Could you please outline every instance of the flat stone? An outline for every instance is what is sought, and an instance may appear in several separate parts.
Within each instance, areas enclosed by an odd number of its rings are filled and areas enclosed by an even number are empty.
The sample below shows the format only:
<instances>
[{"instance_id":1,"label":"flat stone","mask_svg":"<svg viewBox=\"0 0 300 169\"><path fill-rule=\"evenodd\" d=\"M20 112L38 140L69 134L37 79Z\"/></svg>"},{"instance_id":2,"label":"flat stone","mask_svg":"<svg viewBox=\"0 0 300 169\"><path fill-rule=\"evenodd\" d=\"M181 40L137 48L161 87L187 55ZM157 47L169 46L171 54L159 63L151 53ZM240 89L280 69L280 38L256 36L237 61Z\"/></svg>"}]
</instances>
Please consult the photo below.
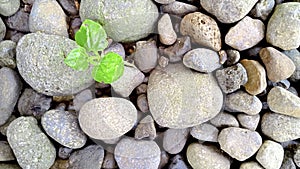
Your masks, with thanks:
<instances>
[{"instance_id":1,"label":"flat stone","mask_svg":"<svg viewBox=\"0 0 300 169\"><path fill-rule=\"evenodd\" d=\"M204 123L193 127L192 128L190 132L191 135L195 138L201 141L216 142L217 142L218 135L219 131L216 127L208 123Z\"/></svg>"},{"instance_id":2,"label":"flat stone","mask_svg":"<svg viewBox=\"0 0 300 169\"><path fill-rule=\"evenodd\" d=\"M221 131L218 138L218 141L220 145L222 150L223 150L227 153L233 158L237 159L239 161L243 161L249 158L256 153L262 144L262 139L258 132L240 128L234 127L230 127L222 130Z\"/></svg>"},{"instance_id":3,"label":"flat stone","mask_svg":"<svg viewBox=\"0 0 300 169\"><path fill-rule=\"evenodd\" d=\"M240 165L240 169L264 169L258 162L254 161L250 161L248 162L244 162Z\"/></svg>"},{"instance_id":4,"label":"flat stone","mask_svg":"<svg viewBox=\"0 0 300 169\"><path fill-rule=\"evenodd\" d=\"M218 26L214 19L206 15L199 12L195 12L185 15L181 22L180 29L181 34L190 36L195 42L202 46L210 48L218 52L221 48L221 34Z\"/></svg>"},{"instance_id":5,"label":"flat stone","mask_svg":"<svg viewBox=\"0 0 300 169\"><path fill-rule=\"evenodd\" d=\"M134 63L137 67L140 70L146 73L150 72L152 69L156 67L158 58L158 50L155 41L138 41L136 44L136 48L134 53L133 55Z\"/></svg>"},{"instance_id":6,"label":"flat stone","mask_svg":"<svg viewBox=\"0 0 300 169\"><path fill-rule=\"evenodd\" d=\"M194 72L179 63L177 64L169 64L166 68L162 69L156 68L150 75L148 84L147 95L150 111L155 121L160 125L165 127L181 129L197 125L209 120L219 113L223 104L223 95L214 78L211 74L202 74Z\"/></svg>"},{"instance_id":7,"label":"flat stone","mask_svg":"<svg viewBox=\"0 0 300 169\"><path fill-rule=\"evenodd\" d=\"M5 40L0 42L0 66L3 67L8 67L14 69L16 66L16 62L15 58L16 54L16 43L10 40Z\"/></svg>"},{"instance_id":8,"label":"flat stone","mask_svg":"<svg viewBox=\"0 0 300 169\"><path fill-rule=\"evenodd\" d=\"M8 142L6 141L0 141L0 161L10 161L15 160L15 159L12 149L10 147Z\"/></svg>"},{"instance_id":9,"label":"flat stone","mask_svg":"<svg viewBox=\"0 0 300 169\"><path fill-rule=\"evenodd\" d=\"M247 16L246 16L234 26L231 28L229 30L225 37L225 43L230 46L237 50L242 51L250 48L254 46L260 42L264 37L265 31L265 27L263 23L263 22L258 19L253 19Z\"/></svg>"},{"instance_id":10,"label":"flat stone","mask_svg":"<svg viewBox=\"0 0 300 169\"><path fill-rule=\"evenodd\" d=\"M256 159L264 168L269 169L279 169L281 166L284 156L284 150L282 146L280 144L270 140L266 140L262 145L259 150L256 156Z\"/></svg>"},{"instance_id":11,"label":"flat stone","mask_svg":"<svg viewBox=\"0 0 300 169\"><path fill-rule=\"evenodd\" d=\"M260 116L259 114L255 115L239 114L238 113L237 118L242 127L246 128L250 130L256 130L256 129L258 125L260 120Z\"/></svg>"},{"instance_id":12,"label":"flat stone","mask_svg":"<svg viewBox=\"0 0 300 169\"><path fill-rule=\"evenodd\" d=\"M173 2L169 4L163 5L162 6L162 12L172 14L172 15L183 16L189 13L195 12L199 9L196 6L182 2L176 1Z\"/></svg>"},{"instance_id":13,"label":"flat stone","mask_svg":"<svg viewBox=\"0 0 300 169\"><path fill-rule=\"evenodd\" d=\"M156 136L156 130L153 118L149 115L148 115L140 121L135 130L135 135L133 136L137 139L140 139L147 138L151 140L154 140Z\"/></svg>"},{"instance_id":14,"label":"flat stone","mask_svg":"<svg viewBox=\"0 0 300 169\"><path fill-rule=\"evenodd\" d=\"M192 49L191 46L190 37L188 36L183 36L185 37L178 38L174 45L171 46L167 48L162 50L162 54L167 56L170 62L172 62L172 63L181 61L184 54L188 52L188 51Z\"/></svg>"},{"instance_id":15,"label":"flat stone","mask_svg":"<svg viewBox=\"0 0 300 169\"><path fill-rule=\"evenodd\" d=\"M287 2L289 3L285 3L277 5L268 23L267 27L266 38L267 42L271 44L284 50L286 50L295 49L299 47L300 43L300 17L299 19L300 11L300 4L296 2Z\"/></svg>"},{"instance_id":16,"label":"flat stone","mask_svg":"<svg viewBox=\"0 0 300 169\"><path fill-rule=\"evenodd\" d=\"M300 79L300 53L297 49L293 49L288 51L283 51L283 53L289 57L294 63L296 67L296 69L292 75L291 75L290 79L294 81L296 81Z\"/></svg>"},{"instance_id":17,"label":"flat stone","mask_svg":"<svg viewBox=\"0 0 300 169\"><path fill-rule=\"evenodd\" d=\"M251 12L253 15L253 16L261 18L262 20L266 20L267 19L269 15L272 11L275 5L275 0L260 0L255 6L252 10Z\"/></svg>"},{"instance_id":18,"label":"flat stone","mask_svg":"<svg viewBox=\"0 0 300 169\"><path fill-rule=\"evenodd\" d=\"M177 36L177 35L173 28L172 22L170 16L168 14L164 14L160 19L158 22L158 31L160 42L166 45L171 45L176 42Z\"/></svg>"},{"instance_id":19,"label":"flat stone","mask_svg":"<svg viewBox=\"0 0 300 169\"><path fill-rule=\"evenodd\" d=\"M1 42L4 38L6 34L6 27L2 19L0 17L0 40Z\"/></svg>"},{"instance_id":20,"label":"flat stone","mask_svg":"<svg viewBox=\"0 0 300 169\"><path fill-rule=\"evenodd\" d=\"M0 14L4 16L10 16L17 12L20 6L20 0L2 0L0 6Z\"/></svg>"},{"instance_id":21,"label":"flat stone","mask_svg":"<svg viewBox=\"0 0 300 169\"><path fill-rule=\"evenodd\" d=\"M18 12L11 16L7 18L6 23L8 27L8 28L23 32L30 32L29 27L29 13L25 12L25 10L24 9L20 9Z\"/></svg>"},{"instance_id":22,"label":"flat stone","mask_svg":"<svg viewBox=\"0 0 300 169\"><path fill-rule=\"evenodd\" d=\"M239 127L239 124L236 118L231 114L224 112L220 112L219 114L212 119L211 118L210 123L214 125L216 127L222 127L220 128L229 127Z\"/></svg>"},{"instance_id":23,"label":"flat stone","mask_svg":"<svg viewBox=\"0 0 300 169\"><path fill-rule=\"evenodd\" d=\"M182 150L184 147L186 142L189 135L189 129L169 129L164 132L163 143L163 147L165 151L171 154L177 154L182 151Z\"/></svg>"}]
</instances>

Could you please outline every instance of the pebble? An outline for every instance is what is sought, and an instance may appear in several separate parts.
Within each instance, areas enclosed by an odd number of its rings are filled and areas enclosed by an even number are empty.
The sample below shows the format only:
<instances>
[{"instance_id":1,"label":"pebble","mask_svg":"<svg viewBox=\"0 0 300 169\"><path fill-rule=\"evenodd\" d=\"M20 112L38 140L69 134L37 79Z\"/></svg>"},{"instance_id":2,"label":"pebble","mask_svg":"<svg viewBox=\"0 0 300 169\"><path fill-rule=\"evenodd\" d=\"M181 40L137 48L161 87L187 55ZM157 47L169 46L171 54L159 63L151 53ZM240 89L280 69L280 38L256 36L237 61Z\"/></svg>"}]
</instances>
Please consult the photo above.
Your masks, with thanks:
<instances>
[{"instance_id":1,"label":"pebble","mask_svg":"<svg viewBox=\"0 0 300 169\"><path fill-rule=\"evenodd\" d=\"M38 125L38 123L36 119L32 117L20 117L11 122L7 130L7 136L8 142L12 149L17 160L19 165L23 168L37 169L46 168L50 168L54 162L56 156L56 152L55 148L45 134L41 130Z\"/></svg>"},{"instance_id":2,"label":"pebble","mask_svg":"<svg viewBox=\"0 0 300 169\"><path fill-rule=\"evenodd\" d=\"M296 167L294 163L292 158L284 158L284 159L280 168L281 169L296 169Z\"/></svg>"},{"instance_id":3,"label":"pebble","mask_svg":"<svg viewBox=\"0 0 300 169\"><path fill-rule=\"evenodd\" d=\"M160 4L169 4L175 1L176 0L156 0L154 1Z\"/></svg>"},{"instance_id":4,"label":"pebble","mask_svg":"<svg viewBox=\"0 0 300 169\"><path fill-rule=\"evenodd\" d=\"M8 27L8 28L23 32L30 32L29 27L29 13L25 12L25 10L23 8L18 11L18 12L11 16L7 18L6 23L6 24Z\"/></svg>"},{"instance_id":5,"label":"pebble","mask_svg":"<svg viewBox=\"0 0 300 169\"><path fill-rule=\"evenodd\" d=\"M3 67L8 67L14 69L16 66L16 62L15 58L16 54L16 43L10 40L5 40L0 42L0 66Z\"/></svg>"},{"instance_id":6,"label":"pebble","mask_svg":"<svg viewBox=\"0 0 300 169\"><path fill-rule=\"evenodd\" d=\"M162 69L158 68L151 72L148 84L147 95L149 107L151 113L156 123L164 127L182 129L200 124L211 119L219 113L223 104L223 95L214 77L210 74L202 74L194 72L187 68L183 64L180 63L176 64L169 64L166 68Z\"/></svg>"},{"instance_id":7,"label":"pebble","mask_svg":"<svg viewBox=\"0 0 300 169\"><path fill-rule=\"evenodd\" d=\"M219 62L222 66L227 60L227 54L225 50L221 50L219 51L218 52L219 58Z\"/></svg>"},{"instance_id":8,"label":"pebble","mask_svg":"<svg viewBox=\"0 0 300 169\"><path fill-rule=\"evenodd\" d=\"M248 80L247 76L247 72L243 65L239 63L236 65L221 69L216 71L216 77L221 88L224 93L231 93L239 89L241 85L242 85L246 84Z\"/></svg>"},{"instance_id":9,"label":"pebble","mask_svg":"<svg viewBox=\"0 0 300 169\"><path fill-rule=\"evenodd\" d=\"M196 48L186 53L183 58L183 64L187 67L195 70L198 71L206 73L210 73L214 71L222 66L219 61L219 57L218 53L212 50L204 48Z\"/></svg>"},{"instance_id":10,"label":"pebble","mask_svg":"<svg viewBox=\"0 0 300 169\"><path fill-rule=\"evenodd\" d=\"M162 54L169 58L169 62L171 62L172 63L181 61L183 55L192 49L191 46L190 37L188 36L183 36L185 37L178 38L174 45L171 46L167 48L162 50Z\"/></svg>"},{"instance_id":11,"label":"pebble","mask_svg":"<svg viewBox=\"0 0 300 169\"><path fill-rule=\"evenodd\" d=\"M230 46L237 50L242 51L250 48L254 46L260 42L264 37L265 31L265 27L263 23L263 22L258 19L253 19L250 17L246 16L234 26L230 28L228 32L225 37L225 43Z\"/></svg>"},{"instance_id":12,"label":"pebble","mask_svg":"<svg viewBox=\"0 0 300 169\"><path fill-rule=\"evenodd\" d=\"M0 164L0 169L21 169L21 167L19 165L15 164Z\"/></svg>"},{"instance_id":13,"label":"pebble","mask_svg":"<svg viewBox=\"0 0 300 169\"><path fill-rule=\"evenodd\" d=\"M241 63L244 67L246 69L248 80L246 84L244 84L244 86L247 92L252 95L257 95L263 92L266 88L267 87L266 72L263 66L257 61L253 60L244 59L240 61L242 62Z\"/></svg>"},{"instance_id":14,"label":"pebble","mask_svg":"<svg viewBox=\"0 0 300 169\"><path fill-rule=\"evenodd\" d=\"M275 87L273 87L268 94L267 98L267 102L271 111L282 114L298 118L300 118L300 98L289 91L281 87L277 86Z\"/></svg>"},{"instance_id":15,"label":"pebble","mask_svg":"<svg viewBox=\"0 0 300 169\"><path fill-rule=\"evenodd\" d=\"M135 130L135 133L134 138L137 139L142 139L147 138L151 140L154 140L156 136L156 130L153 118L149 115L148 115L140 121Z\"/></svg>"},{"instance_id":16,"label":"pebble","mask_svg":"<svg viewBox=\"0 0 300 169\"><path fill-rule=\"evenodd\" d=\"M210 121L211 125L212 124L216 127L222 128L227 127L239 127L239 124L236 118L231 114L224 112L220 112L219 114L212 119Z\"/></svg>"},{"instance_id":17,"label":"pebble","mask_svg":"<svg viewBox=\"0 0 300 169\"><path fill-rule=\"evenodd\" d=\"M188 129L174 129L170 128L164 132L163 143L163 147L165 151L171 154L177 154L180 152L181 152L185 145L188 137L189 135L190 130Z\"/></svg>"},{"instance_id":18,"label":"pebble","mask_svg":"<svg viewBox=\"0 0 300 169\"><path fill-rule=\"evenodd\" d=\"M258 97L254 96L251 95L246 92L245 92L241 90L238 91L225 96L225 110L229 111L230 112L241 112L245 113L249 115L254 115L259 114L262 109L262 103Z\"/></svg>"},{"instance_id":19,"label":"pebble","mask_svg":"<svg viewBox=\"0 0 300 169\"><path fill-rule=\"evenodd\" d=\"M143 168L152 169L157 169L159 165L160 161L160 156L161 152L159 147L158 146L154 141L140 140L136 140L132 138L124 138L116 145L114 153L115 158L119 167L123 169L139 169Z\"/></svg>"},{"instance_id":20,"label":"pebble","mask_svg":"<svg viewBox=\"0 0 300 169\"><path fill-rule=\"evenodd\" d=\"M253 155L255 154L262 144L262 139L259 133L255 131L251 131L251 130L234 127L230 127L222 130L219 134L218 141L222 150L229 154L231 157L236 159L239 161L243 161L249 158Z\"/></svg>"},{"instance_id":21,"label":"pebble","mask_svg":"<svg viewBox=\"0 0 300 169\"><path fill-rule=\"evenodd\" d=\"M261 122L261 129L263 134L272 139L278 142L285 142L293 140L300 138L300 130L297 130L296 126L300 126L300 119L298 118L293 117L275 113L267 113L263 115Z\"/></svg>"},{"instance_id":22,"label":"pebble","mask_svg":"<svg viewBox=\"0 0 300 169\"><path fill-rule=\"evenodd\" d=\"M0 161L10 161L15 160L15 158L11 148L10 147L7 141L0 141Z\"/></svg>"},{"instance_id":23,"label":"pebble","mask_svg":"<svg viewBox=\"0 0 300 169\"><path fill-rule=\"evenodd\" d=\"M2 19L0 17L0 40L1 42L4 38L6 34L6 27Z\"/></svg>"},{"instance_id":24,"label":"pebble","mask_svg":"<svg viewBox=\"0 0 300 169\"><path fill-rule=\"evenodd\" d=\"M95 139L105 140L117 138L121 136L130 130L134 125L137 119L137 111L134 105L129 101L125 99L121 98L110 97L108 98L100 98L91 100L84 104L80 110L78 119L81 129L89 136ZM93 109L90 108L93 107Z\"/></svg>"},{"instance_id":25,"label":"pebble","mask_svg":"<svg viewBox=\"0 0 300 169\"><path fill-rule=\"evenodd\" d=\"M199 12L195 12L185 15L181 22L180 29L181 34L190 36L195 42L202 46L210 48L218 52L221 48L221 34L218 26L214 19L206 15Z\"/></svg>"},{"instance_id":26,"label":"pebble","mask_svg":"<svg viewBox=\"0 0 300 169\"><path fill-rule=\"evenodd\" d=\"M271 44L284 50L288 50L298 48L300 44L300 18L298 17L300 14L300 3L294 2L289 2L287 3L283 3L279 5L277 5L269 21L268 22L267 28L266 37L267 42Z\"/></svg>"},{"instance_id":27,"label":"pebble","mask_svg":"<svg viewBox=\"0 0 300 169\"><path fill-rule=\"evenodd\" d=\"M166 5L162 5L162 12L167 13L174 15L180 16L180 17L185 15L189 13L195 12L199 9L196 6L185 3L183 2L175 1L171 3Z\"/></svg>"},{"instance_id":28,"label":"pebble","mask_svg":"<svg viewBox=\"0 0 300 169\"><path fill-rule=\"evenodd\" d=\"M100 169L102 165L104 156L104 149L99 145L91 145L87 147L86 147L83 149L76 151L73 153L71 155L69 159L69 168L72 169Z\"/></svg>"},{"instance_id":29,"label":"pebble","mask_svg":"<svg viewBox=\"0 0 300 169\"><path fill-rule=\"evenodd\" d=\"M227 59L226 64L230 66L231 66L237 63L240 59L240 55L239 51L231 49L227 50L226 51L227 55Z\"/></svg>"},{"instance_id":30,"label":"pebble","mask_svg":"<svg viewBox=\"0 0 300 169\"><path fill-rule=\"evenodd\" d=\"M112 43L110 46L103 51L103 54L105 54L109 52L114 52L120 55L123 59L124 61L125 59L125 50L122 44L120 43Z\"/></svg>"},{"instance_id":31,"label":"pebble","mask_svg":"<svg viewBox=\"0 0 300 169\"><path fill-rule=\"evenodd\" d=\"M1 1L0 8L0 14L4 16L10 16L16 13L18 10L20 6L20 0L3 0L5 1Z\"/></svg>"},{"instance_id":32,"label":"pebble","mask_svg":"<svg viewBox=\"0 0 300 169\"><path fill-rule=\"evenodd\" d=\"M76 94L73 100L73 102L74 108L76 112L80 112L79 111L84 104L89 101L93 99L94 97L92 91L90 89L86 89L80 92L81 93Z\"/></svg>"},{"instance_id":33,"label":"pebble","mask_svg":"<svg viewBox=\"0 0 300 169\"><path fill-rule=\"evenodd\" d=\"M163 169L169 162L169 157L168 153L164 152L166 151L161 151L161 155L159 156L161 156L160 161L160 165L159 163L158 169Z\"/></svg>"},{"instance_id":34,"label":"pebble","mask_svg":"<svg viewBox=\"0 0 300 169\"><path fill-rule=\"evenodd\" d=\"M294 73L295 69L295 65L291 59L287 56L284 54L283 54L274 48L272 47L267 47L262 49L261 49L259 53L260 57L262 60L265 66L267 71L267 75L270 81L271 80L273 82L278 82L280 81L288 78Z\"/></svg>"},{"instance_id":35,"label":"pebble","mask_svg":"<svg viewBox=\"0 0 300 169\"><path fill-rule=\"evenodd\" d=\"M219 131L216 127L208 123L204 123L193 127L192 128L190 132L191 135L195 138L201 141L216 142L217 142L218 135Z\"/></svg>"},{"instance_id":36,"label":"pebble","mask_svg":"<svg viewBox=\"0 0 300 169\"><path fill-rule=\"evenodd\" d=\"M108 2L103 3L103 0L85 0L80 3L80 8L79 13L82 20L88 19L87 18L100 21L104 27L108 36L117 42L130 42L135 41L148 36L150 33L154 33L154 29L157 23L157 20L159 15L157 7L151 0L142 0L144 1L136 0L106 1Z\"/></svg>"},{"instance_id":37,"label":"pebble","mask_svg":"<svg viewBox=\"0 0 300 169\"><path fill-rule=\"evenodd\" d=\"M282 52L286 55L294 62L296 69L292 75L291 75L290 79L294 81L296 81L300 79L300 52L298 50L294 49L293 50L285 51Z\"/></svg>"},{"instance_id":38,"label":"pebble","mask_svg":"<svg viewBox=\"0 0 300 169\"><path fill-rule=\"evenodd\" d=\"M58 1L63 9L68 13L72 15L74 15L78 14L78 7L75 2L75 0L58 0Z\"/></svg>"},{"instance_id":39,"label":"pebble","mask_svg":"<svg viewBox=\"0 0 300 169\"><path fill-rule=\"evenodd\" d=\"M9 119L8 119L6 123L0 126L0 133L5 136L7 135L7 129L10 123L16 119L17 118L13 115L11 115Z\"/></svg>"},{"instance_id":40,"label":"pebble","mask_svg":"<svg viewBox=\"0 0 300 169\"><path fill-rule=\"evenodd\" d=\"M137 106L139 109L140 110L144 113L148 112L149 110L148 102L147 100L147 96L144 94L142 94L138 96L137 101Z\"/></svg>"},{"instance_id":41,"label":"pebble","mask_svg":"<svg viewBox=\"0 0 300 169\"><path fill-rule=\"evenodd\" d=\"M158 50L155 41L138 41L136 44L136 49L134 55L134 62L138 69L146 73L150 72L152 69L156 67L158 58Z\"/></svg>"},{"instance_id":42,"label":"pebble","mask_svg":"<svg viewBox=\"0 0 300 169\"><path fill-rule=\"evenodd\" d=\"M281 166L284 156L284 150L282 146L280 144L270 140L265 140L261 147L260 148L256 156L256 159L264 168L269 169L279 169Z\"/></svg>"},{"instance_id":43,"label":"pebble","mask_svg":"<svg viewBox=\"0 0 300 169\"><path fill-rule=\"evenodd\" d=\"M208 12L214 15L220 22L225 23L232 23L236 22L246 16L254 6L258 0L246 0L242 1L238 0L225 1L221 0L200 0L200 3L203 8Z\"/></svg>"},{"instance_id":44,"label":"pebble","mask_svg":"<svg viewBox=\"0 0 300 169\"><path fill-rule=\"evenodd\" d=\"M275 0L260 0L251 11L252 14L256 17L258 17L262 19L262 20L266 20L267 19L269 15L272 11L275 5Z\"/></svg>"},{"instance_id":45,"label":"pebble","mask_svg":"<svg viewBox=\"0 0 300 169\"><path fill-rule=\"evenodd\" d=\"M50 169L69 169L69 160L66 160L59 159L55 160L55 162L51 167Z\"/></svg>"},{"instance_id":46,"label":"pebble","mask_svg":"<svg viewBox=\"0 0 300 169\"><path fill-rule=\"evenodd\" d=\"M7 31L5 37L7 40L11 40L17 43L24 35L25 34L14 30L7 29Z\"/></svg>"},{"instance_id":47,"label":"pebble","mask_svg":"<svg viewBox=\"0 0 300 169\"><path fill-rule=\"evenodd\" d=\"M163 68L167 67L167 66L169 63L169 59L167 57L163 56L161 56L160 58L159 56L158 65Z\"/></svg>"},{"instance_id":48,"label":"pebble","mask_svg":"<svg viewBox=\"0 0 300 169\"><path fill-rule=\"evenodd\" d=\"M73 48L77 47L76 42L72 40L66 38L62 36L53 35L49 35L42 33L33 33L23 36L20 40L17 45L17 53L16 57L17 61L17 65L19 72L23 78L36 92L51 96L56 95L71 95L79 92L88 87L94 83L94 81L91 75L91 69L84 71L76 71L69 67L63 62L64 56L66 56Z\"/></svg>"},{"instance_id":49,"label":"pebble","mask_svg":"<svg viewBox=\"0 0 300 169\"><path fill-rule=\"evenodd\" d=\"M75 35L78 30L80 29L82 22L80 18L78 17L75 18L70 20L69 26L70 38L75 39Z\"/></svg>"},{"instance_id":50,"label":"pebble","mask_svg":"<svg viewBox=\"0 0 300 169\"><path fill-rule=\"evenodd\" d=\"M238 120L242 127L243 127L247 129L255 131L258 125L260 120L260 116L259 114L255 115L239 114L238 113L237 118Z\"/></svg>"},{"instance_id":51,"label":"pebble","mask_svg":"<svg viewBox=\"0 0 300 169\"><path fill-rule=\"evenodd\" d=\"M254 161L250 161L248 162L244 162L241 164L239 169L264 169L258 162Z\"/></svg>"},{"instance_id":52,"label":"pebble","mask_svg":"<svg viewBox=\"0 0 300 169\"><path fill-rule=\"evenodd\" d=\"M298 145L296 149L293 157L295 163L299 168L300 166L300 146Z\"/></svg>"},{"instance_id":53,"label":"pebble","mask_svg":"<svg viewBox=\"0 0 300 169\"><path fill-rule=\"evenodd\" d=\"M177 36L177 35L173 28L171 19L169 15L170 14L164 14L160 19L158 22L158 31L160 42L166 45L171 45L176 42Z\"/></svg>"},{"instance_id":54,"label":"pebble","mask_svg":"<svg viewBox=\"0 0 300 169\"><path fill-rule=\"evenodd\" d=\"M35 1L32 7L29 17L29 26L30 32L42 32L48 34L58 35L68 37L68 29L66 20L66 16L63 10L56 0L35 0Z\"/></svg>"},{"instance_id":55,"label":"pebble","mask_svg":"<svg viewBox=\"0 0 300 169\"><path fill-rule=\"evenodd\" d=\"M0 117L0 125L1 125L5 124L10 117L18 100L22 88L22 84L20 79L17 73L13 70L9 68L5 67L4 67L0 69L0 80L1 78L0 85L0 108L1 112Z\"/></svg>"},{"instance_id":56,"label":"pebble","mask_svg":"<svg viewBox=\"0 0 300 169\"><path fill-rule=\"evenodd\" d=\"M136 94L138 95L147 93L147 84L139 84L141 85L137 86L135 90L136 90Z\"/></svg>"},{"instance_id":57,"label":"pebble","mask_svg":"<svg viewBox=\"0 0 300 169\"><path fill-rule=\"evenodd\" d=\"M203 145L199 143L193 143L188 146L186 154L187 154L187 159L190 165L195 169L221 169L219 168L226 169L230 169L230 162L229 158L222 154L218 148L214 146L210 145Z\"/></svg>"},{"instance_id":58,"label":"pebble","mask_svg":"<svg viewBox=\"0 0 300 169\"><path fill-rule=\"evenodd\" d=\"M114 158L114 153L113 155L114 149L112 147L108 147L106 148L107 152L106 150L105 155L102 165L102 168L105 169L113 169L117 168L117 166L116 162Z\"/></svg>"},{"instance_id":59,"label":"pebble","mask_svg":"<svg viewBox=\"0 0 300 169\"><path fill-rule=\"evenodd\" d=\"M170 161L170 164L168 168L169 169L188 169L188 168L183 159L180 155L178 155L174 156Z\"/></svg>"},{"instance_id":60,"label":"pebble","mask_svg":"<svg viewBox=\"0 0 300 169\"><path fill-rule=\"evenodd\" d=\"M73 149L66 147L60 147L58 153L58 157L62 159L69 159L70 156L73 151Z\"/></svg>"}]
</instances>

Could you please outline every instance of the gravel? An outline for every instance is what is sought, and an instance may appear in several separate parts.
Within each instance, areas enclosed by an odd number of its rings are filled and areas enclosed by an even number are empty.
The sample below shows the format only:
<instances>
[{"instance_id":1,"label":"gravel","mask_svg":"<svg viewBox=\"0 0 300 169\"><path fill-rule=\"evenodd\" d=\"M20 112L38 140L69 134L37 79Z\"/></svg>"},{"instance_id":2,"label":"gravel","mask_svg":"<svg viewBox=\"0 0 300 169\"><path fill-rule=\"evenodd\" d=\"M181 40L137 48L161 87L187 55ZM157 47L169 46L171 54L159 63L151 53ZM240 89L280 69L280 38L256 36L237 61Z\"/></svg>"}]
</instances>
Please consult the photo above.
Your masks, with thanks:
<instances>
[{"instance_id":1,"label":"gravel","mask_svg":"<svg viewBox=\"0 0 300 169\"><path fill-rule=\"evenodd\" d=\"M15 58L16 54L16 43L10 40L5 40L0 42L0 66L3 67L8 67L14 69L16 66L16 62Z\"/></svg>"}]
</instances>

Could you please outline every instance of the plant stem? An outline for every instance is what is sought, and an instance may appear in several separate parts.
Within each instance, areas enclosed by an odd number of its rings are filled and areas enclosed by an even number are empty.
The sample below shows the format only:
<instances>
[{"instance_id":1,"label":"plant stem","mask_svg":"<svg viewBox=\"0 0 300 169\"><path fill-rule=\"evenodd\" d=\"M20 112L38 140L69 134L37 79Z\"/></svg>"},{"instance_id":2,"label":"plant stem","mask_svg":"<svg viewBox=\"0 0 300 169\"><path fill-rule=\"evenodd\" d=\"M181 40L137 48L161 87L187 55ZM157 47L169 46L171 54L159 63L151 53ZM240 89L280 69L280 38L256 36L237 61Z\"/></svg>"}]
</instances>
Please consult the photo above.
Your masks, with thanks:
<instances>
[{"instance_id":1,"label":"plant stem","mask_svg":"<svg viewBox=\"0 0 300 169\"><path fill-rule=\"evenodd\" d=\"M102 58L101 57L97 51L93 51L93 52L95 55L96 56L92 56L88 57L88 62L94 65L98 65L100 62Z\"/></svg>"}]
</instances>

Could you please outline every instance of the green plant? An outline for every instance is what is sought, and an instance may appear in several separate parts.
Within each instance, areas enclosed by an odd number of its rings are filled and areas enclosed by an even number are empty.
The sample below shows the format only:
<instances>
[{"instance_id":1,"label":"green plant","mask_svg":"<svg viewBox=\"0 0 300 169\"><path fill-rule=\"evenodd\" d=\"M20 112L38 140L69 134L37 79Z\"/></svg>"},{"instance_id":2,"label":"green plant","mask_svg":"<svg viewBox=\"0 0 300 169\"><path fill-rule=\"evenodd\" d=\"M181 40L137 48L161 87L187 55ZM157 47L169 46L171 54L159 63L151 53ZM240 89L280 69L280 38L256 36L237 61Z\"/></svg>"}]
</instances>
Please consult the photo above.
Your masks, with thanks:
<instances>
[{"instance_id":1,"label":"green plant","mask_svg":"<svg viewBox=\"0 0 300 169\"><path fill-rule=\"evenodd\" d=\"M75 70L82 71L88 69L91 63L93 66L92 75L95 80L99 82L109 83L109 84L115 81L123 75L124 67L124 62L122 58L119 54L112 52L106 53L108 54L103 55L103 50L108 47L107 35L105 31L102 26L98 23L91 20L87 19L82 24L78 31L75 35L75 41L79 46L71 51L65 59L64 61L66 65L67 65ZM102 53L99 56L99 50Z\"/></svg>"}]
</instances>

